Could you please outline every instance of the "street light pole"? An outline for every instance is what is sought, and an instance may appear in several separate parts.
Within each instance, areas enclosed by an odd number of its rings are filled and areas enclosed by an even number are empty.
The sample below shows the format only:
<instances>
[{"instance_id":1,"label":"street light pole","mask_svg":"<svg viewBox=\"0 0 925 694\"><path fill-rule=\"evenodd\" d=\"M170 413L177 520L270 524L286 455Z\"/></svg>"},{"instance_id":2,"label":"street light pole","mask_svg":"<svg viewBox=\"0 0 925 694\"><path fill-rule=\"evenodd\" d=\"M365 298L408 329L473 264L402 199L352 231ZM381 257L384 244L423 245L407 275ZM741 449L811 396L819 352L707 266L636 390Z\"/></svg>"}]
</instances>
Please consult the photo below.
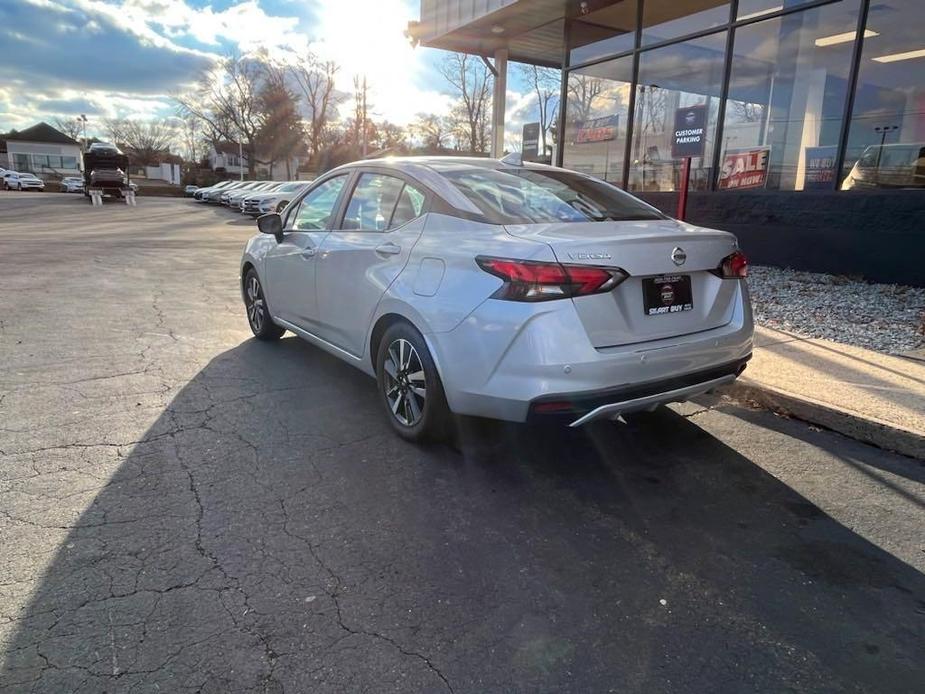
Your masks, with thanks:
<instances>
[{"instance_id":1,"label":"street light pole","mask_svg":"<svg viewBox=\"0 0 925 694\"><path fill-rule=\"evenodd\" d=\"M243 147L242 143L239 138L239 180L243 182Z\"/></svg>"},{"instance_id":2,"label":"street light pole","mask_svg":"<svg viewBox=\"0 0 925 694\"><path fill-rule=\"evenodd\" d=\"M877 175L879 178L879 174L882 152L882 150L885 143L885 138L888 133L899 129L899 126L893 125L886 126L875 126L874 131L881 134L881 143L878 149L876 167Z\"/></svg>"}]
</instances>

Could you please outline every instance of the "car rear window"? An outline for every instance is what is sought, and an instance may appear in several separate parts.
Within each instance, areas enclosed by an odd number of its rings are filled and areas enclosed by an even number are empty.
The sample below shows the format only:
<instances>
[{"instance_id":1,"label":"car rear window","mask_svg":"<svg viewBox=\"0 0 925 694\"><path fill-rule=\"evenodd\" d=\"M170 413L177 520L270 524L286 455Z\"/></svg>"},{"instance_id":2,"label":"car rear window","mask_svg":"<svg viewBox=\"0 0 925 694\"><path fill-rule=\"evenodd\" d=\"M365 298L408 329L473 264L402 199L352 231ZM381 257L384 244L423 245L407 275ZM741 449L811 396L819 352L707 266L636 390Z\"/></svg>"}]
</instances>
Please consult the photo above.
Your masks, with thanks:
<instances>
[{"instance_id":1,"label":"car rear window","mask_svg":"<svg viewBox=\"0 0 925 694\"><path fill-rule=\"evenodd\" d=\"M663 215L653 208L621 190L602 181L564 170L521 168L492 169L472 166L466 168L444 169L439 172L447 178L493 223L506 224L521 224L555 222L589 222L664 219Z\"/></svg>"}]
</instances>

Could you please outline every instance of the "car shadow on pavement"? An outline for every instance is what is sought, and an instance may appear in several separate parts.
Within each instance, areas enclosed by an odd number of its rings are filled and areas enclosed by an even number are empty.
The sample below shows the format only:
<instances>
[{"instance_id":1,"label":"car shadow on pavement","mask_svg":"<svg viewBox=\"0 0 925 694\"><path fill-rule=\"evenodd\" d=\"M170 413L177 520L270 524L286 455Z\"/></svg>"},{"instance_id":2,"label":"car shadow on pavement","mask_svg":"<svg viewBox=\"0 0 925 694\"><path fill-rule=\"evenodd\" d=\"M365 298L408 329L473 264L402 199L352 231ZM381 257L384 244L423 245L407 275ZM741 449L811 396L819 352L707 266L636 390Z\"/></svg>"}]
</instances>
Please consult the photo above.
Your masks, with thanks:
<instances>
[{"instance_id":1,"label":"car shadow on pavement","mask_svg":"<svg viewBox=\"0 0 925 694\"><path fill-rule=\"evenodd\" d=\"M620 427L602 423L578 432L476 423L463 433L460 446L411 446L393 435L378 408L371 379L295 338L274 345L249 341L216 357L182 389L73 526L44 573L6 651L0 691L445 691L740 691L744 690L911 691L920 683L925 581L917 571L855 534L746 458L684 417L667 409Z\"/></svg>"},{"instance_id":2,"label":"car shadow on pavement","mask_svg":"<svg viewBox=\"0 0 925 694\"><path fill-rule=\"evenodd\" d=\"M244 227L252 227L255 233L257 232L256 218L250 216L241 215L229 219L224 223L229 226Z\"/></svg>"},{"instance_id":3,"label":"car shadow on pavement","mask_svg":"<svg viewBox=\"0 0 925 694\"><path fill-rule=\"evenodd\" d=\"M761 426L838 456L840 461L882 485L890 487L895 493L906 498L909 502L921 508L925 508L922 498L898 487L885 477L876 474L868 468L874 468L893 475L904 478L918 485L925 485L925 462L899 453L887 453L873 445L847 440L841 435L792 417L777 414L772 418L766 417L763 410L731 405L740 420ZM700 400L706 404L712 396L706 396Z\"/></svg>"}]
</instances>

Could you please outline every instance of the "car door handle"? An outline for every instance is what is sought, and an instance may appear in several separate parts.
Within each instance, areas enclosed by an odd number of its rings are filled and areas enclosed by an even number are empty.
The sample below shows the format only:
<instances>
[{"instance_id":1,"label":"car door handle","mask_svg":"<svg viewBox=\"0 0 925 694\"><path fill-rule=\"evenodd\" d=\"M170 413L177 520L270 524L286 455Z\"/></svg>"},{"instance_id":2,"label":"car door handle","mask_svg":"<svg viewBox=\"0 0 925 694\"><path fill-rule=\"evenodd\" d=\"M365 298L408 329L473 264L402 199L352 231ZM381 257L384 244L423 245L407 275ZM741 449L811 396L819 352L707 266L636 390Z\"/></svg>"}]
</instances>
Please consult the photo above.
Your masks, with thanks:
<instances>
[{"instance_id":1,"label":"car door handle","mask_svg":"<svg viewBox=\"0 0 925 694\"><path fill-rule=\"evenodd\" d=\"M310 258L316 255L317 251L316 247L309 247L303 250L302 250L301 254L303 258Z\"/></svg>"},{"instance_id":2,"label":"car door handle","mask_svg":"<svg viewBox=\"0 0 925 694\"><path fill-rule=\"evenodd\" d=\"M381 255L395 255L401 253L401 247L391 242L386 242L376 247L376 252Z\"/></svg>"}]
</instances>

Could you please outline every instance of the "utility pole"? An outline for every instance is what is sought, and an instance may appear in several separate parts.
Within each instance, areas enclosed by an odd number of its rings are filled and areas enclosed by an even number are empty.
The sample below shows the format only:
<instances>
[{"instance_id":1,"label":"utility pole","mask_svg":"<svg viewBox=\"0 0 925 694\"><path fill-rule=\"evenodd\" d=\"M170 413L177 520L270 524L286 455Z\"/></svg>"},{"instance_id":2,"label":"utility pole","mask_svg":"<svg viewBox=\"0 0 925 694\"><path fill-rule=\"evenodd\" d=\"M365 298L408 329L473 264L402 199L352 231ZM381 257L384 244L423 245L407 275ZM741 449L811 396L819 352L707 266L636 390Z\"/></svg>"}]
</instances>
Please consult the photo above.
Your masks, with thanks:
<instances>
[{"instance_id":1,"label":"utility pole","mask_svg":"<svg viewBox=\"0 0 925 694\"><path fill-rule=\"evenodd\" d=\"M367 137L367 79L364 73L362 87L362 158L366 159L368 146Z\"/></svg>"},{"instance_id":2,"label":"utility pole","mask_svg":"<svg viewBox=\"0 0 925 694\"><path fill-rule=\"evenodd\" d=\"M238 164L239 168L239 180L243 182L243 146L239 136L239 142L238 140L239 148L239 160Z\"/></svg>"}]
</instances>

